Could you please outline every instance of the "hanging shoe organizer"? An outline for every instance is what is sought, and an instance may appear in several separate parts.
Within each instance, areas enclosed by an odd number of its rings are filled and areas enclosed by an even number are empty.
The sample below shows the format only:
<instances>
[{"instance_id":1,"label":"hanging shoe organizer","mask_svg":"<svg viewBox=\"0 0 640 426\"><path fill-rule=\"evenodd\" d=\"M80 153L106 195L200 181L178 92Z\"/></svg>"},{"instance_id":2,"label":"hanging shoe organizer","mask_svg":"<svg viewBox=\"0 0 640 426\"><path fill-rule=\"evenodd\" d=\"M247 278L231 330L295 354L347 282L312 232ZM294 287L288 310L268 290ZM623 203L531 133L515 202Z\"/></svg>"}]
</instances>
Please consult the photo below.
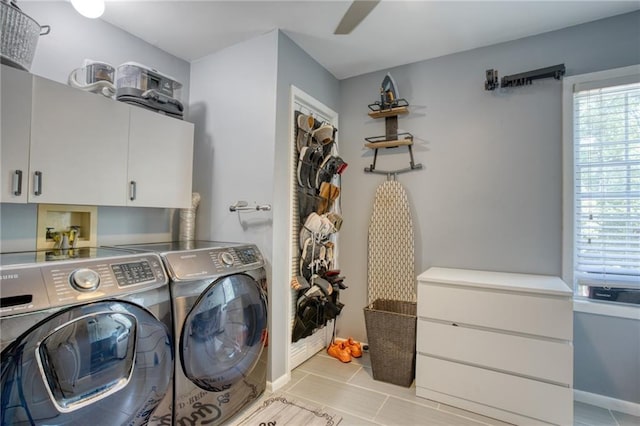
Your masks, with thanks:
<instances>
[{"instance_id":1,"label":"hanging shoe organizer","mask_svg":"<svg viewBox=\"0 0 640 426\"><path fill-rule=\"evenodd\" d=\"M348 164L338 156L335 140L337 129L330 124L320 119L316 119L312 114L294 111L296 152L299 156L295 167L297 187L297 209L299 228L298 241L301 255L298 264L297 275L292 277L291 288L297 292L295 316L292 333L292 342L308 337L339 315L344 305L339 300L339 291L347 288L339 270L334 269L335 261L334 255L335 239L331 236L340 230L342 219L337 206L341 182L340 177Z\"/></svg>"}]
</instances>

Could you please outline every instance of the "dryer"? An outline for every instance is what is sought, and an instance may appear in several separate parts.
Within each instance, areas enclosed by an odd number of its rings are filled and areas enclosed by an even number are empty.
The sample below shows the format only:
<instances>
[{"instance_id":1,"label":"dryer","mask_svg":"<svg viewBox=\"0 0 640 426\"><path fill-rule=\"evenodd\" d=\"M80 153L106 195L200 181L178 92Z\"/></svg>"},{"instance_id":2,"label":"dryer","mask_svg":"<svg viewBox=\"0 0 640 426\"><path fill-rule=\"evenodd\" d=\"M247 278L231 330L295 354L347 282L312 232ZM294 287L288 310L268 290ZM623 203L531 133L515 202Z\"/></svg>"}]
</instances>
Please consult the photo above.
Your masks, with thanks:
<instances>
[{"instance_id":1,"label":"dryer","mask_svg":"<svg viewBox=\"0 0 640 426\"><path fill-rule=\"evenodd\" d=\"M251 244L198 241L179 242L121 246L129 250L160 252L170 277L170 283L176 340L174 417L176 425L217 425L223 423L259 397L266 389L268 326L267 284L263 258L257 247Z\"/></svg>"},{"instance_id":2,"label":"dryer","mask_svg":"<svg viewBox=\"0 0 640 426\"><path fill-rule=\"evenodd\" d=\"M172 424L171 404L173 400L173 347L171 310L167 275L158 254L128 254L121 251L98 248L78 249L0 254L0 334L1 338L0 411L0 425L38 425L43 424L109 426L115 425Z\"/></svg>"}]
</instances>

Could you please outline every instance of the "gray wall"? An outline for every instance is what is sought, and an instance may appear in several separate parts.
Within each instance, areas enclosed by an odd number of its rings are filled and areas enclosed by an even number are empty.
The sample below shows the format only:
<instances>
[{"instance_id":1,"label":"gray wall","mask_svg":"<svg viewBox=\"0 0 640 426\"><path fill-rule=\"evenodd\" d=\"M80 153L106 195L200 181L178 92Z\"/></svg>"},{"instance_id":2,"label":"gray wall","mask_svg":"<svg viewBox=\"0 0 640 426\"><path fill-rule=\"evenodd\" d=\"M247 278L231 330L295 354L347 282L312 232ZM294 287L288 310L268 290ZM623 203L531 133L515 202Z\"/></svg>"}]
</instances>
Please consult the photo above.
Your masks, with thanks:
<instances>
[{"instance_id":1,"label":"gray wall","mask_svg":"<svg viewBox=\"0 0 640 426\"><path fill-rule=\"evenodd\" d=\"M182 95L184 104L188 105L190 67L189 63L155 47L136 37L102 20L85 18L75 11L69 1L18 1L20 8L40 24L51 26L51 33L40 37L31 69L31 73L56 81L66 83L70 72L74 69L82 66L84 59L104 61L114 66L130 61L137 62L156 69L175 78L184 84Z\"/></svg>"},{"instance_id":2,"label":"gray wall","mask_svg":"<svg viewBox=\"0 0 640 426\"><path fill-rule=\"evenodd\" d=\"M51 25L51 33L39 39L31 69L31 73L66 84L69 73L83 64L84 59L101 60L116 66L124 62L133 61L150 66L172 76L184 84L183 93L184 104L188 106L190 64L177 58L103 21L85 18L78 14L68 2L30 2L19 3L22 10L42 25ZM98 244L117 244L135 242L164 241L172 238L175 210L169 209L110 207L99 207L98 212ZM5 204L0 206L0 234L2 251L23 250L32 250L36 248L37 204Z\"/></svg>"},{"instance_id":3,"label":"gray wall","mask_svg":"<svg viewBox=\"0 0 640 426\"><path fill-rule=\"evenodd\" d=\"M337 107L339 99L339 82L281 32L274 31L228 48L192 63L190 117L195 124L194 189L203 196L198 213L197 233L199 238L229 241L245 241L257 243L268 263L270 311L270 360L269 380L276 381L287 375L287 345L289 321L287 306L290 275L284 253L288 252L290 198L288 190L289 108L290 86L295 85L333 108ZM239 215L229 212L228 206L238 200L244 200L250 203L272 204L272 211Z\"/></svg>"},{"instance_id":4,"label":"gray wall","mask_svg":"<svg viewBox=\"0 0 640 426\"><path fill-rule=\"evenodd\" d=\"M195 124L194 169L194 191L199 192L202 198L197 217L197 235L202 238L211 238L222 241L251 241L257 243L267 258L271 260L272 212L264 212L238 215L229 211L229 206L239 200L261 204L272 203L274 158L277 55L277 30L235 45L196 61L192 62L190 118Z\"/></svg>"},{"instance_id":5,"label":"gray wall","mask_svg":"<svg viewBox=\"0 0 640 426\"><path fill-rule=\"evenodd\" d=\"M416 274L433 265L560 275L561 231L561 171L560 83L550 80L538 81L531 87L489 94L482 89L485 69L496 68L503 75L564 62L570 75L640 63L640 13L634 13L525 39L391 69L401 93L411 104L411 114L400 118L400 127L416 135L416 161L423 163L426 169L399 176L412 202L416 241ZM341 154L350 164L343 178L344 226L340 233L340 263L350 288L340 294L346 306L338 322L338 334L366 340L362 308L366 302L366 278L367 228L375 187L385 178L361 172L371 161L371 152L363 148L363 137L382 134L385 123L367 118L367 104L375 101L385 70L338 82L284 35L271 33L220 55L237 55L240 62L257 69L254 74L240 68L232 84L238 101L252 113L245 117L233 109L225 112L235 127L219 129L224 136L218 139L213 110L227 101L210 91L212 75L205 75L208 61L215 63L217 58L206 58L194 65L193 80L199 80L198 87L189 88L190 65L104 22L79 17L67 2L20 2L22 9L40 23L52 25L52 34L41 38L31 72L61 82L86 58L106 61L115 65L132 60L153 66L185 83L183 97L193 96L189 119L196 122L196 154L194 188L207 195L199 212L199 237L257 241L273 266L272 321L287 321L282 302L287 295L289 275L274 253L286 252L284 214L277 213L289 210L285 173L287 161L284 143L288 143L289 85L294 84L340 113ZM575 313L575 388L638 403L640 345L636 321ZM99 208L98 236L100 244L167 239L171 235L172 209ZM0 205L1 250L24 250L35 247L36 205ZM243 218L227 214L228 204L237 199L273 203L274 214ZM284 326L275 322L270 348L275 351L272 379L278 379L284 372ZM378 168L405 167L409 156L390 150L381 154ZM253 77L266 84L252 93ZM251 55L265 59L264 64L249 60ZM244 170L247 159L253 170ZM245 129L258 122L255 131ZM241 169L240 185L235 178Z\"/></svg>"},{"instance_id":6,"label":"gray wall","mask_svg":"<svg viewBox=\"0 0 640 426\"><path fill-rule=\"evenodd\" d=\"M638 320L618 318L575 312L574 317L574 388L580 390L640 404L640 326Z\"/></svg>"},{"instance_id":7,"label":"gray wall","mask_svg":"<svg viewBox=\"0 0 640 426\"><path fill-rule=\"evenodd\" d=\"M564 63L570 75L640 63L640 13L634 13L532 37L381 71L341 81L340 126L341 153L350 164L343 178L342 202L344 225L341 231L340 263L350 289L341 294L346 307L338 321L338 334L367 341L362 308L366 303L367 230L375 189L386 177L362 172L372 162L372 152L363 147L364 137L384 134L384 121L369 119L367 105L377 100L379 84L389 70L399 86L400 95L410 102L410 114L399 117L399 128L415 135L415 161L423 164L425 169L399 175L398 179L407 191L412 205L416 248L415 269L416 275L431 266L439 266L515 272L561 275L562 221L562 83L552 79L535 81L532 86L487 93L483 88L485 69L498 69L501 76ZM600 319L575 314L576 340L575 363L576 388L639 403L640 397L630 384L638 381L639 346L627 338L638 329L638 324L613 318L607 320L611 326L606 338L587 324ZM408 167L409 157L403 147L379 153L377 169ZM591 362L590 352L616 354L623 348L629 356L607 369Z\"/></svg>"},{"instance_id":8,"label":"gray wall","mask_svg":"<svg viewBox=\"0 0 640 426\"><path fill-rule=\"evenodd\" d=\"M284 358L285 331L280 318L286 300L277 297L279 288L272 285L271 273L273 246L273 218L280 210L273 200L275 127L276 117L277 30L230 47L192 63L190 118L195 124L194 169L194 190L203 197L198 211L196 231L198 238L225 241L251 242L257 244L266 261L270 288L270 360ZM273 204L273 211L237 214L229 212L229 206L240 200L260 204ZM285 372L269 368L268 379L280 377Z\"/></svg>"},{"instance_id":9,"label":"gray wall","mask_svg":"<svg viewBox=\"0 0 640 426\"><path fill-rule=\"evenodd\" d=\"M315 98L333 110L337 110L339 99L339 82L327 71L283 33L279 33L278 42L278 66L276 116L276 135L274 181L274 217L273 242L274 248L273 271L273 286L275 290L271 295L271 300L277 299L282 301L285 308L291 296L289 284L292 275L287 268L288 262L287 255L290 251L289 242L289 215L291 211L289 188L289 145L291 129L290 102L290 89L292 84ZM271 322L275 329L289 330L290 326L288 309L284 309L279 313L279 323ZM288 354L283 353L283 357L271 359L274 370L286 375Z\"/></svg>"}]
</instances>

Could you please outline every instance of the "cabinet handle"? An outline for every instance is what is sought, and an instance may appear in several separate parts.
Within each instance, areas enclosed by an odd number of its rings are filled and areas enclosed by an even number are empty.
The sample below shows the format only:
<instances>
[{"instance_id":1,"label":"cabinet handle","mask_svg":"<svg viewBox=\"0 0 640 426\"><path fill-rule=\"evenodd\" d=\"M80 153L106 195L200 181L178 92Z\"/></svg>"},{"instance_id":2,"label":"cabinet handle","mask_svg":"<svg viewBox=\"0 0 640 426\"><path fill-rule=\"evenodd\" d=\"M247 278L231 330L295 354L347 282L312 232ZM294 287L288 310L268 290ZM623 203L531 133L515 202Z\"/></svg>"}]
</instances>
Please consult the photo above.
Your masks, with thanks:
<instances>
[{"instance_id":1,"label":"cabinet handle","mask_svg":"<svg viewBox=\"0 0 640 426\"><path fill-rule=\"evenodd\" d=\"M42 193L42 172L38 171L34 171L34 195L39 197Z\"/></svg>"},{"instance_id":2,"label":"cabinet handle","mask_svg":"<svg viewBox=\"0 0 640 426\"><path fill-rule=\"evenodd\" d=\"M133 201L136 199L136 182L134 181L130 181L130 200Z\"/></svg>"},{"instance_id":3,"label":"cabinet handle","mask_svg":"<svg viewBox=\"0 0 640 426\"><path fill-rule=\"evenodd\" d=\"M20 196L22 192L22 174L23 174L21 170L17 170L14 172L13 179L13 186L12 184L13 191L13 195L16 196Z\"/></svg>"}]
</instances>

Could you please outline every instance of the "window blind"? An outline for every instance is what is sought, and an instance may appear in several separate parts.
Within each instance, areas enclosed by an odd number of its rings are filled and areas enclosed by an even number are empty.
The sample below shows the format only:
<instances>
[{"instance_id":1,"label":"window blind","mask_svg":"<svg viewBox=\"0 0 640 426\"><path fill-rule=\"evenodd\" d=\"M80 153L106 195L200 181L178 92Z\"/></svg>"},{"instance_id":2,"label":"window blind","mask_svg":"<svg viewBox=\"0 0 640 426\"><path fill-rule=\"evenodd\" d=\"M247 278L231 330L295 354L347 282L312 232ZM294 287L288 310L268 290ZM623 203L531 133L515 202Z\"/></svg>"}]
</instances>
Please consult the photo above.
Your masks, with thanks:
<instances>
[{"instance_id":1,"label":"window blind","mask_svg":"<svg viewBox=\"0 0 640 426\"><path fill-rule=\"evenodd\" d=\"M574 275L577 284L585 286L628 287L640 287L640 82L597 88L576 88L574 94L574 197L575 226Z\"/></svg>"}]
</instances>

